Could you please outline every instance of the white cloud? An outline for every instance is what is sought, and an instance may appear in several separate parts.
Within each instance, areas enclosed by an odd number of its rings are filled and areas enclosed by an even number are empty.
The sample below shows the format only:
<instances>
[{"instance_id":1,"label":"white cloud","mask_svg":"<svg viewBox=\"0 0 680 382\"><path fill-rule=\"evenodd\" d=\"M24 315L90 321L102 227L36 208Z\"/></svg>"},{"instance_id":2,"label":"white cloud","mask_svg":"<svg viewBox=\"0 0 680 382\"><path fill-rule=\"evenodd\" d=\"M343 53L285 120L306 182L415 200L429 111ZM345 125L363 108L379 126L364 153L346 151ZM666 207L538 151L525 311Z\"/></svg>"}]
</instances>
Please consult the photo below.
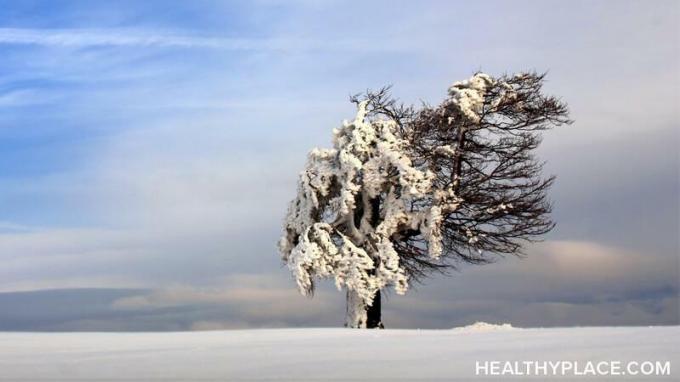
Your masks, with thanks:
<instances>
[{"instance_id":1,"label":"white cloud","mask_svg":"<svg viewBox=\"0 0 680 382\"><path fill-rule=\"evenodd\" d=\"M298 51L321 50L354 51L399 51L404 49L404 44L398 41L386 42L377 45L368 39L342 40L328 41L305 38L291 38L281 37L256 39L252 38L235 38L204 36L178 33L171 31L130 30L126 29L37 29L15 28L0 28L0 44L40 45L54 47L88 47L92 46L133 47L165 47L188 48L202 48L235 51Z\"/></svg>"},{"instance_id":2,"label":"white cloud","mask_svg":"<svg viewBox=\"0 0 680 382\"><path fill-rule=\"evenodd\" d=\"M0 93L0 108L33 105L37 105L55 102L59 97L53 94L48 94L36 89L21 89Z\"/></svg>"}]
</instances>

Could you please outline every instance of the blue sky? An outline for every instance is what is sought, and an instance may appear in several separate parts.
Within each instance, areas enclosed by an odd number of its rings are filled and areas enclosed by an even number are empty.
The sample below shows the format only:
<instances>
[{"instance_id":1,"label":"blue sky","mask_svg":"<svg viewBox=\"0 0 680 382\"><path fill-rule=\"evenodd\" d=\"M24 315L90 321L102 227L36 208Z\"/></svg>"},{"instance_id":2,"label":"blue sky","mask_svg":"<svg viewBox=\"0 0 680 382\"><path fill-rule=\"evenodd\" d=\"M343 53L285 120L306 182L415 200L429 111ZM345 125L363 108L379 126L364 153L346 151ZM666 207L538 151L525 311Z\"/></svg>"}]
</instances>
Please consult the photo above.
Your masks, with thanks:
<instances>
[{"instance_id":1,"label":"blue sky","mask_svg":"<svg viewBox=\"0 0 680 382\"><path fill-rule=\"evenodd\" d=\"M310 147L330 145L330 130L354 113L348 95L393 83L395 95L408 102L439 102L449 84L481 69L494 74L530 69L549 72L546 91L560 96L570 105L576 124L547 133L540 154L558 181L552 193L558 226L546 242L528 249L533 255L524 260L509 259L486 267L468 268L450 278L436 278L407 297L392 296L386 305L386 322L399 326L444 327L479 319L504 320L526 325L678 323L678 166L679 12L677 2L550 1L412 2L264 1L124 1L115 3L87 1L0 1L0 214L0 287L7 309L32 299L16 292L55 289L77 295L79 288L106 288L102 312L78 311L71 318L43 323L42 328L142 328L115 320L122 308L132 318L141 311L171 307L181 313L145 321L145 329L316 325L335 325L342 322L342 295L326 287L312 301L298 296L274 249L287 203L295 191L295 178ZM51 310L33 302L25 315L48 315ZM0 315L0 328L15 328L10 317ZM459 292L462 288L476 288L470 295Z\"/></svg>"}]
</instances>

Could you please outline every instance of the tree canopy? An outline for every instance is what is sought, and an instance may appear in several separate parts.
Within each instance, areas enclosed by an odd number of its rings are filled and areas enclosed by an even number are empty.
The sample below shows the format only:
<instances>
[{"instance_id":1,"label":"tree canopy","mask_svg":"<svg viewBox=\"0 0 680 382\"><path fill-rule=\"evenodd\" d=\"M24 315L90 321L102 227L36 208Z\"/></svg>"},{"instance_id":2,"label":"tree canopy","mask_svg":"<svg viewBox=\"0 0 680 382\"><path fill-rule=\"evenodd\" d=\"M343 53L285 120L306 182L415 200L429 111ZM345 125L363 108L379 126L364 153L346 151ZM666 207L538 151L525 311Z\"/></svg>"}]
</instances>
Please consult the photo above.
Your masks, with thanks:
<instances>
[{"instance_id":1,"label":"tree canopy","mask_svg":"<svg viewBox=\"0 0 680 382\"><path fill-rule=\"evenodd\" d=\"M569 122L567 106L557 98L542 94L543 74L531 73L494 77L479 72L468 80L454 83L449 89L447 98L437 106L424 105L418 109L398 103L389 93L389 88L352 97L358 109L355 119L333 130L333 148L312 150L299 179L297 195L289 207L279 248L302 293L312 293L317 278L334 278L336 286L348 291L348 327L370 327L370 308L379 303L380 291L390 286L399 294L405 293L410 284L435 271L442 271L461 262L480 264L490 262L497 255L521 255L524 243L535 240L553 228L547 191L554 181L554 176L543 177L542 164L533 154L541 141L540 132Z\"/></svg>"}]
</instances>

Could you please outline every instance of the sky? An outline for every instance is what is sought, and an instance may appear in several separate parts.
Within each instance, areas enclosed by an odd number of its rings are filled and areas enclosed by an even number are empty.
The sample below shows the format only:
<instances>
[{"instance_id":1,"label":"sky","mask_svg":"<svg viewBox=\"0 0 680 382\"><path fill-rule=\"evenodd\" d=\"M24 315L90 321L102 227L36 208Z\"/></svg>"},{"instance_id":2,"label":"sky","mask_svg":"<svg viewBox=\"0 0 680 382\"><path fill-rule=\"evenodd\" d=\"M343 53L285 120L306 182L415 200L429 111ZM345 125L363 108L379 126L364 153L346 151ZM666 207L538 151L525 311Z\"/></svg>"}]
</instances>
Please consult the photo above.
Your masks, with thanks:
<instances>
[{"instance_id":1,"label":"sky","mask_svg":"<svg viewBox=\"0 0 680 382\"><path fill-rule=\"evenodd\" d=\"M525 70L548 71L545 91L568 102L574 124L546 132L538 155L546 162L545 173L558 175L551 193L557 227L540 243L527 247L527 258L505 258L486 266L463 266L446 277L435 276L402 297L388 293L382 308L386 327L448 328L478 321L509 322L516 326L679 325L679 233L680 5L673 1L380 1L360 3L333 1L19 1L0 1L0 330L194 330L276 327L342 326L345 296L326 282L312 299L300 295L275 249L287 205L295 194L296 179L311 148L331 145L331 130L355 115L349 95L391 84L394 95L409 103L439 103L450 84L481 70L494 75Z\"/></svg>"}]
</instances>

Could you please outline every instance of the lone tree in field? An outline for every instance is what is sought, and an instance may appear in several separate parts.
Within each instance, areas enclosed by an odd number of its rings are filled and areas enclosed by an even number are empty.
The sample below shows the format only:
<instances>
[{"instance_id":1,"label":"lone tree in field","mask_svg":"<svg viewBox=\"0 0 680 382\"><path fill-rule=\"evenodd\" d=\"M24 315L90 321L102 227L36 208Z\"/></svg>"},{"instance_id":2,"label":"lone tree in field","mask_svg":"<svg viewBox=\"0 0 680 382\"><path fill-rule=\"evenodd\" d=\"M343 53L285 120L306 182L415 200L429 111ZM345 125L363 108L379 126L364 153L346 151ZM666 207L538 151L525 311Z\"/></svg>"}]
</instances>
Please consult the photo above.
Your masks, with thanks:
<instances>
[{"instance_id":1,"label":"lone tree in field","mask_svg":"<svg viewBox=\"0 0 680 382\"><path fill-rule=\"evenodd\" d=\"M555 226L548 216L551 209L546 193L555 178L541 176L542 165L532 154L541 142L540 131L569 122L566 104L541 92L544 74L526 73L495 78L479 72L469 79L452 85L444 102L435 107L425 105L419 110L399 104L390 96L387 88L351 98L359 106L356 118L333 131L333 149L312 149L299 180L297 197L291 202L279 248L302 293L313 293L316 278L334 278L336 286L347 290L347 326L358 328L381 328L381 290L391 286L399 294L404 294L411 283L433 272L442 271L459 263L483 264L492 261L495 255L522 254L522 243L536 240Z\"/></svg>"}]
</instances>

